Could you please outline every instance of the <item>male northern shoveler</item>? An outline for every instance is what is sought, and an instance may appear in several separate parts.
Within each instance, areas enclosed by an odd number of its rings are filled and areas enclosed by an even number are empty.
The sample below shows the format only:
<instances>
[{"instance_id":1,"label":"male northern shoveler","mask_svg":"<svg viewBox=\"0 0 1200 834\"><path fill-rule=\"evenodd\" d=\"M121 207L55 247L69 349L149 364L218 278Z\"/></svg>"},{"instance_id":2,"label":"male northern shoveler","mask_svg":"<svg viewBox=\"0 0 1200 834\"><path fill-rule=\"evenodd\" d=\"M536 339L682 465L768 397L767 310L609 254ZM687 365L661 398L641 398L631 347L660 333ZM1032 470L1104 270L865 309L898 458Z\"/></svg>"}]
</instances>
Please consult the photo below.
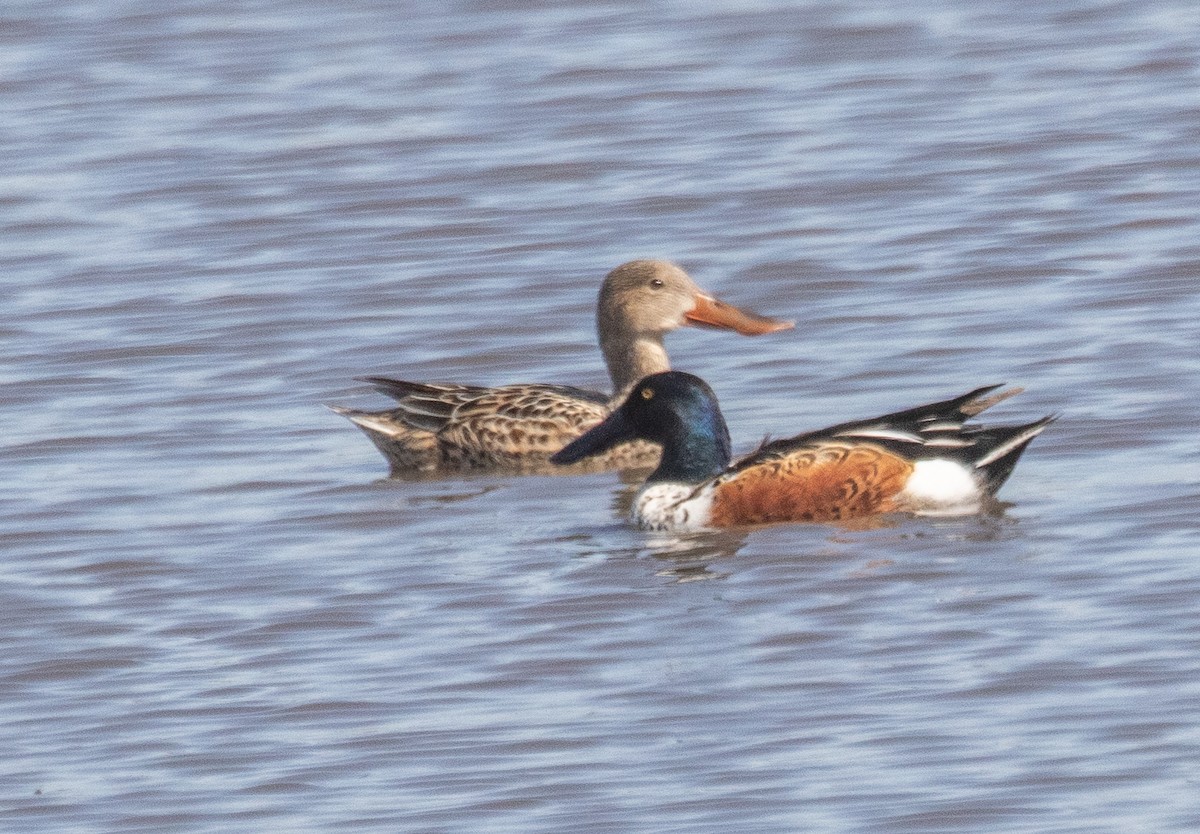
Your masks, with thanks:
<instances>
[{"instance_id":1,"label":"male northern shoveler","mask_svg":"<svg viewBox=\"0 0 1200 834\"><path fill-rule=\"evenodd\" d=\"M1002 386L983 387L957 398L857 422L851 422L768 443L731 466L730 435L711 388L700 378L679 371L650 375L635 386L624 403L599 424L551 457L553 463L570 464L635 438L662 444L662 459L634 500L633 519L646 530L688 530L785 521L836 521L891 512L956 515L974 512L1005 483L1026 446L1056 417L1049 416L1028 424L986 428L964 425L967 420L1021 389L992 393Z\"/></svg>"},{"instance_id":2,"label":"male northern shoveler","mask_svg":"<svg viewBox=\"0 0 1200 834\"><path fill-rule=\"evenodd\" d=\"M702 291L680 267L661 260L635 260L615 268L604 279L598 297L597 324L600 345L613 383L613 396L566 386L538 384L520 384L489 388L455 384L419 383L381 377L362 378L399 402L397 408L373 412L330 406L362 429L390 462L393 473L454 468L502 467L528 469L546 468L550 455L605 417L641 377L670 368L663 342L665 334L684 325L704 325L753 336L793 327L792 323L758 315L729 305ZM653 467L658 458L658 447L642 440L614 448L592 460L587 468Z\"/></svg>"}]
</instances>

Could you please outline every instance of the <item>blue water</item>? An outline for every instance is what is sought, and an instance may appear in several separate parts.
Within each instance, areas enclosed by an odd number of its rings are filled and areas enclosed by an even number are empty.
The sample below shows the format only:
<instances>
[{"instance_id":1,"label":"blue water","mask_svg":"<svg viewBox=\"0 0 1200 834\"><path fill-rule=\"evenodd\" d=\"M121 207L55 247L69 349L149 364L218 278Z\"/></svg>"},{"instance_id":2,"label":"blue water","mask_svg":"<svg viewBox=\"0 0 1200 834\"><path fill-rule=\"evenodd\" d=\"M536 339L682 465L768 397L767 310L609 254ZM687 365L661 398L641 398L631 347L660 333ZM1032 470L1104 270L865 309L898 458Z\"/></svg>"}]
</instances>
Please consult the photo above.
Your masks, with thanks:
<instances>
[{"instance_id":1,"label":"blue water","mask_svg":"<svg viewBox=\"0 0 1200 834\"><path fill-rule=\"evenodd\" d=\"M514 832L1185 832L1200 829L1200 546L1195 403L1200 399L1200 11L1187 2L879 3L319 3L274 1L8 4L0 12L0 235L5 433L0 461L0 829L24 832ZM992 419L1064 415L1029 450L1005 490L1003 515L838 527L797 525L673 538L638 533L623 518L633 485L610 473L568 477L480 474L395 480L364 436L321 404L386 405L352 378L369 373L479 383L538 381L606 387L591 318L599 279L615 264L638 256L669 257L729 302L796 320L796 330L752 340L688 329L667 340L675 366L703 375L718 392L739 452L759 441L1006 382L1028 388Z\"/></svg>"}]
</instances>

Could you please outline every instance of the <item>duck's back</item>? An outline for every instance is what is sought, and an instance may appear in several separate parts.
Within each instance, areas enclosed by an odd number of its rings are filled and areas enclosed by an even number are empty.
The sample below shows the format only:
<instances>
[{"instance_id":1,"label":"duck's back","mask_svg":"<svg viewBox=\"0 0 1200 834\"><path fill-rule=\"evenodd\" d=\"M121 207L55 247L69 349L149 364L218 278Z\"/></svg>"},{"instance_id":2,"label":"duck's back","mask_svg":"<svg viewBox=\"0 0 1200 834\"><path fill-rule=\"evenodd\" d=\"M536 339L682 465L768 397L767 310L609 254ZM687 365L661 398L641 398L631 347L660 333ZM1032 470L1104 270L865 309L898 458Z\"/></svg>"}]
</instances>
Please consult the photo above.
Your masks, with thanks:
<instances>
[{"instance_id":1,"label":"duck's back","mask_svg":"<svg viewBox=\"0 0 1200 834\"><path fill-rule=\"evenodd\" d=\"M398 401L397 407L386 412L370 414L360 420L349 414L393 463L393 469L500 468L527 470L549 469L548 457L609 414L607 400L602 394L574 387L543 384L516 384L497 387L420 383L371 376L365 380ZM589 461L580 469L653 467L658 459L658 448L645 442L622 445L599 460Z\"/></svg>"}]
</instances>

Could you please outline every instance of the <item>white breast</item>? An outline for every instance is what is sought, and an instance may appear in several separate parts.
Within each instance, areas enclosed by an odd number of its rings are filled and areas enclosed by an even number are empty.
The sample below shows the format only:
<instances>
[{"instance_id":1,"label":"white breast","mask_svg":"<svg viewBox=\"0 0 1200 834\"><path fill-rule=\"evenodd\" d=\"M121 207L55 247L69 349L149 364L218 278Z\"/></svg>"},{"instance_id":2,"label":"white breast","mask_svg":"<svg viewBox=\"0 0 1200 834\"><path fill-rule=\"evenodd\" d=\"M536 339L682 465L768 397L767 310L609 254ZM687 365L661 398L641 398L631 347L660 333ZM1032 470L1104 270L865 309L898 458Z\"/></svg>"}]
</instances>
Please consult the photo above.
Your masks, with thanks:
<instances>
[{"instance_id":1,"label":"white breast","mask_svg":"<svg viewBox=\"0 0 1200 834\"><path fill-rule=\"evenodd\" d=\"M668 531L681 531L703 529L709 521L712 503L712 486L698 488L693 485L674 483L654 483L645 485L635 499L633 506L633 519L642 529Z\"/></svg>"},{"instance_id":2,"label":"white breast","mask_svg":"<svg viewBox=\"0 0 1200 834\"><path fill-rule=\"evenodd\" d=\"M980 484L973 471L960 463L944 459L920 460L914 464L914 470L898 499L907 510L924 514L937 515L969 514L978 511L983 494Z\"/></svg>"}]
</instances>

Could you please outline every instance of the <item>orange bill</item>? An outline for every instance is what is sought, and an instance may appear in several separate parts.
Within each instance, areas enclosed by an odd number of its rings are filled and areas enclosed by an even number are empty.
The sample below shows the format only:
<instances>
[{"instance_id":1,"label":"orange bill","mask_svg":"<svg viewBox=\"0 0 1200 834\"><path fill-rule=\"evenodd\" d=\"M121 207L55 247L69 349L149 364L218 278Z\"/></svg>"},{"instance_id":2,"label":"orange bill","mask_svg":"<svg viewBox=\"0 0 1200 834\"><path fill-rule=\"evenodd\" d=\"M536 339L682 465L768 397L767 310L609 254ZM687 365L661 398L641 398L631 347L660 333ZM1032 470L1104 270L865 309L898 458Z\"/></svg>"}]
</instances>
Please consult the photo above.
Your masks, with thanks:
<instances>
[{"instance_id":1,"label":"orange bill","mask_svg":"<svg viewBox=\"0 0 1200 834\"><path fill-rule=\"evenodd\" d=\"M695 307L684 316L688 323L733 330L742 335L759 335L795 327L793 322L764 316L735 307L706 294L696 294L695 299Z\"/></svg>"}]
</instances>

